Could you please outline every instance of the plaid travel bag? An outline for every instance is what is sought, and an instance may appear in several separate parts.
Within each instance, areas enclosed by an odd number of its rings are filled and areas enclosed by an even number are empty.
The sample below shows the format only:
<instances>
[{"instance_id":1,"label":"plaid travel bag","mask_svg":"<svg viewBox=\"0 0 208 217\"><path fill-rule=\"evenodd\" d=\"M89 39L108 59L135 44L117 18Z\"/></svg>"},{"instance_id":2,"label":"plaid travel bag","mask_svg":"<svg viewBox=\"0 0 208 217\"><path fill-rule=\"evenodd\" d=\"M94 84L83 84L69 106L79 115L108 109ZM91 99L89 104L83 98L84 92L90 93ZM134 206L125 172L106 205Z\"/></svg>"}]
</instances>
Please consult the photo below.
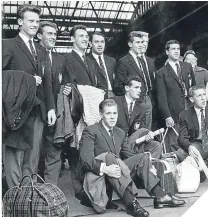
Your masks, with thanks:
<instances>
[{"instance_id":1,"label":"plaid travel bag","mask_svg":"<svg viewBox=\"0 0 208 217\"><path fill-rule=\"evenodd\" d=\"M41 177L36 174L29 176L24 176L18 186L13 187L8 190L3 198L3 216L6 217L67 217L69 212L69 208L67 199L63 192L56 186L52 184L44 182ZM33 182L33 177L36 176L41 179L42 183ZM27 178L31 181L29 185L24 185L23 182Z\"/></svg>"}]
</instances>

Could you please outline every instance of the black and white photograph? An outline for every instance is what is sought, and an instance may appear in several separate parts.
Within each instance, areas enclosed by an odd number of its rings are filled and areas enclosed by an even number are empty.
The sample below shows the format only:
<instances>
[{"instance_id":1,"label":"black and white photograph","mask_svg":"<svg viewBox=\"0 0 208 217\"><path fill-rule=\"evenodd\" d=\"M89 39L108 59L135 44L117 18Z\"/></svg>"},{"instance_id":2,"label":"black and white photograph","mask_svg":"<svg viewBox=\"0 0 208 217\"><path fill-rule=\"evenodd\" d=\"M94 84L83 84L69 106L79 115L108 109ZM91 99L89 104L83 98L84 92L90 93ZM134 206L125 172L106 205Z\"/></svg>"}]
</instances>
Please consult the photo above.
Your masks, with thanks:
<instances>
[{"instance_id":1,"label":"black and white photograph","mask_svg":"<svg viewBox=\"0 0 208 217\"><path fill-rule=\"evenodd\" d=\"M2 67L1 80L1 146L1 199L0 216L7 217L129 217L208 217L208 211L208 73L208 1L87 1L1 1L1 63Z\"/></svg>"}]
</instances>

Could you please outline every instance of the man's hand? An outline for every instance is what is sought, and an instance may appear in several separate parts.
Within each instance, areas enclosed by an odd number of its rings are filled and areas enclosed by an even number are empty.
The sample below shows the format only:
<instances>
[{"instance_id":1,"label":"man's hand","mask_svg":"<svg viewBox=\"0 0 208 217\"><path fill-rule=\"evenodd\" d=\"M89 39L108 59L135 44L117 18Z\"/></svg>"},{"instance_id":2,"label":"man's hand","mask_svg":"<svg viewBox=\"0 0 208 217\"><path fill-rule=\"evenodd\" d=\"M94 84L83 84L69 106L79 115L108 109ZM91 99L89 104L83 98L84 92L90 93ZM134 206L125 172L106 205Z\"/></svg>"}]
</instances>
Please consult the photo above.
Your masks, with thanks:
<instances>
[{"instance_id":1,"label":"man's hand","mask_svg":"<svg viewBox=\"0 0 208 217\"><path fill-rule=\"evenodd\" d=\"M34 76L34 77L36 80L36 86L39 86L42 82L42 78L39 76Z\"/></svg>"},{"instance_id":2,"label":"man's hand","mask_svg":"<svg viewBox=\"0 0 208 217\"><path fill-rule=\"evenodd\" d=\"M63 94L67 96L71 93L71 87L70 87L67 85L65 85L63 90Z\"/></svg>"},{"instance_id":3,"label":"man's hand","mask_svg":"<svg viewBox=\"0 0 208 217\"><path fill-rule=\"evenodd\" d=\"M48 126L53 126L54 125L56 121L56 116L55 111L56 110L52 109L48 111Z\"/></svg>"},{"instance_id":4,"label":"man's hand","mask_svg":"<svg viewBox=\"0 0 208 217\"><path fill-rule=\"evenodd\" d=\"M103 168L103 171L101 171L110 177L115 178L120 178L121 176L121 170L119 165L113 164L112 165L106 166L106 164Z\"/></svg>"},{"instance_id":5,"label":"man's hand","mask_svg":"<svg viewBox=\"0 0 208 217\"><path fill-rule=\"evenodd\" d=\"M175 125L174 121L172 117L170 117L166 119L166 127L173 127Z\"/></svg>"},{"instance_id":6,"label":"man's hand","mask_svg":"<svg viewBox=\"0 0 208 217\"><path fill-rule=\"evenodd\" d=\"M145 139L147 142L153 140L154 138L154 133L151 131L150 130L148 134L147 134Z\"/></svg>"}]
</instances>

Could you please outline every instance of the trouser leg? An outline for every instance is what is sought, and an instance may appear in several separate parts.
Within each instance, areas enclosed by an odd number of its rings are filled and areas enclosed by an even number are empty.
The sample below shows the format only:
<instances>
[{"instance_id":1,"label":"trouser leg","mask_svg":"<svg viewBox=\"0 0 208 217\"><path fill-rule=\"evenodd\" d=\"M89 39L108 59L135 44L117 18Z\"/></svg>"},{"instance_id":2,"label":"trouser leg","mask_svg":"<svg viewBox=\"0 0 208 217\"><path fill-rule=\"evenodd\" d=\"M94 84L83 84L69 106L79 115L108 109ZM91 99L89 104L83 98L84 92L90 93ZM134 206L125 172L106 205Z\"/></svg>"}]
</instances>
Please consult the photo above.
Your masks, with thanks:
<instances>
[{"instance_id":1,"label":"trouser leg","mask_svg":"<svg viewBox=\"0 0 208 217\"><path fill-rule=\"evenodd\" d=\"M161 157L163 147L162 147L161 143L160 143L157 141L151 140L153 141L145 142L144 147L144 151L146 152L150 152L152 157L158 159Z\"/></svg>"}]
</instances>

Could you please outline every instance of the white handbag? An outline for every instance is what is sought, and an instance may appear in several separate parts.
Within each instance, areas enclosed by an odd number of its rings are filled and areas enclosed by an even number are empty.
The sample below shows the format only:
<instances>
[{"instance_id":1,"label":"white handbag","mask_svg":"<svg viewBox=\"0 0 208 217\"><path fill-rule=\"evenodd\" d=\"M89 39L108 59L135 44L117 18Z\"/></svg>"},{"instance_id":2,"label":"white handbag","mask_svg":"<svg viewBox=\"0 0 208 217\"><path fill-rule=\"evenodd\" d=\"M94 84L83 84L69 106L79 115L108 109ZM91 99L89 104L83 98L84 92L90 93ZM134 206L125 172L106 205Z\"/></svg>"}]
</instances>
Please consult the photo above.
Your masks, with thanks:
<instances>
[{"instance_id":1,"label":"white handbag","mask_svg":"<svg viewBox=\"0 0 208 217\"><path fill-rule=\"evenodd\" d=\"M179 193L191 193L196 192L199 186L200 182L200 172L197 164L194 158L190 156L188 156L183 162L177 165L176 170L176 181Z\"/></svg>"}]
</instances>

